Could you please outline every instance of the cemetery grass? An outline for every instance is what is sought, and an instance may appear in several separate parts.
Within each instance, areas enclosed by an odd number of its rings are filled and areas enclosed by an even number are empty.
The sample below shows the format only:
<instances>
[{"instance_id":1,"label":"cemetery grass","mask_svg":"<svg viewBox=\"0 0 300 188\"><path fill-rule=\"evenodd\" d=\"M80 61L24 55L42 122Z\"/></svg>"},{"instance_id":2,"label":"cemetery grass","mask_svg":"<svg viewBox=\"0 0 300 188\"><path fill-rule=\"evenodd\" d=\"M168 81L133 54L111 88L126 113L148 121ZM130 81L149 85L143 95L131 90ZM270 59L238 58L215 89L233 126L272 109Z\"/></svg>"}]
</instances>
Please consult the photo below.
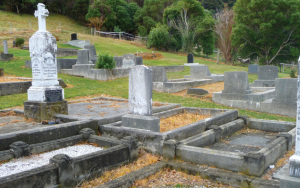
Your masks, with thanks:
<instances>
[{"instance_id":1,"label":"cemetery grass","mask_svg":"<svg viewBox=\"0 0 300 188\"><path fill-rule=\"evenodd\" d=\"M83 96L90 97L101 96L102 94L112 96L124 98L128 98L128 78L123 78L105 82L67 75L59 74L58 77L63 79L68 84L69 84L75 87L65 89L65 98L68 100ZM78 38L84 40L90 40L96 47L97 52L108 51L111 55L118 56L128 53L134 53L143 51L152 52L152 49L147 49L142 46L132 42L125 41L88 35L78 34ZM29 51L10 47L9 52L14 54L15 59L9 62L0 62L1 68L4 68L5 73L8 74L23 77L31 77L31 69L25 68L25 60L30 60ZM163 93L153 92L153 101L172 103L180 103L184 106L191 107L228 109L234 109L229 107L190 97L176 96L171 94ZM157 60L144 60L144 64L150 66L161 65L183 65L186 61L186 55L176 54L172 53L161 52L165 58ZM208 65L212 73L222 74L226 71L247 71L247 67L234 66L222 64L217 64L208 60L195 58L195 62ZM23 105L23 102L27 100L27 93L20 94L5 96L0 96L0 109L4 109ZM239 109L239 113L242 115L247 115L253 118L264 119L288 121L294 122L295 118L281 116ZM190 69L189 67L185 67L184 71L178 72L168 73L168 79L182 78L185 75L189 75ZM58 46L69 47L61 44L69 40L69 33L58 31L53 33L63 40L58 41ZM249 75L249 81L250 83L257 79L257 75ZM287 77L290 75L280 73L278 77ZM1 52L3 49L1 45L0 50Z\"/></svg>"}]
</instances>

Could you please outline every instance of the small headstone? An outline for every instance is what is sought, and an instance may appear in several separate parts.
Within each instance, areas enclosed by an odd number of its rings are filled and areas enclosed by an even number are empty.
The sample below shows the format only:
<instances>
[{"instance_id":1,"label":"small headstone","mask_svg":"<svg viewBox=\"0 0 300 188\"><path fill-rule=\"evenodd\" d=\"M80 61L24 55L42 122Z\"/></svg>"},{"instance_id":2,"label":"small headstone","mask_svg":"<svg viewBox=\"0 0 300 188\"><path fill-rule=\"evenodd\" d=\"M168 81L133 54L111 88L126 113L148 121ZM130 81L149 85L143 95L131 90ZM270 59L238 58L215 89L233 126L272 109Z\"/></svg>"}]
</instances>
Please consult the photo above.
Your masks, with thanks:
<instances>
[{"instance_id":1,"label":"small headstone","mask_svg":"<svg viewBox=\"0 0 300 188\"><path fill-rule=\"evenodd\" d=\"M4 54L9 54L8 49L7 40L3 40L3 44Z\"/></svg>"},{"instance_id":2,"label":"small headstone","mask_svg":"<svg viewBox=\"0 0 300 188\"><path fill-rule=\"evenodd\" d=\"M165 68L163 67L151 67L152 72L151 70L153 81L154 82L166 82L168 81Z\"/></svg>"},{"instance_id":3,"label":"small headstone","mask_svg":"<svg viewBox=\"0 0 300 188\"><path fill-rule=\"evenodd\" d=\"M224 89L222 92L222 93L235 94L248 94L254 92L249 88L248 73L245 71L239 71L241 72L235 71L237 72L225 72L224 75Z\"/></svg>"},{"instance_id":4,"label":"small headstone","mask_svg":"<svg viewBox=\"0 0 300 188\"><path fill-rule=\"evenodd\" d=\"M4 69L2 68L0 68L0 76L4 76Z\"/></svg>"},{"instance_id":5,"label":"small headstone","mask_svg":"<svg viewBox=\"0 0 300 188\"><path fill-rule=\"evenodd\" d=\"M278 78L278 67L276 66L271 65L268 65L264 66L259 66L258 69L258 80L276 80L274 79Z\"/></svg>"},{"instance_id":6,"label":"small headstone","mask_svg":"<svg viewBox=\"0 0 300 188\"><path fill-rule=\"evenodd\" d=\"M13 41L13 47L17 47L16 42L17 41Z\"/></svg>"},{"instance_id":7,"label":"small headstone","mask_svg":"<svg viewBox=\"0 0 300 188\"><path fill-rule=\"evenodd\" d=\"M208 91L200 88L189 88L187 92L187 94L201 95L205 95L208 94Z\"/></svg>"},{"instance_id":8,"label":"small headstone","mask_svg":"<svg viewBox=\"0 0 300 188\"><path fill-rule=\"evenodd\" d=\"M77 60L76 64L93 64L93 62L92 62L90 57L89 50L85 49L80 49L82 50L78 50L77 53Z\"/></svg>"},{"instance_id":9,"label":"small headstone","mask_svg":"<svg viewBox=\"0 0 300 188\"><path fill-rule=\"evenodd\" d=\"M29 50L29 46L22 46L22 49L27 50Z\"/></svg>"},{"instance_id":10,"label":"small headstone","mask_svg":"<svg viewBox=\"0 0 300 188\"><path fill-rule=\"evenodd\" d=\"M152 79L151 70L145 66L143 65L137 65L130 69L129 76L129 111L131 114L140 115L151 116L152 114Z\"/></svg>"},{"instance_id":11,"label":"small headstone","mask_svg":"<svg viewBox=\"0 0 300 188\"><path fill-rule=\"evenodd\" d=\"M194 63L194 57L192 53L189 53L187 57L187 63Z\"/></svg>"},{"instance_id":12,"label":"small headstone","mask_svg":"<svg viewBox=\"0 0 300 188\"><path fill-rule=\"evenodd\" d=\"M202 79L206 78L206 77L211 75L209 69L207 65L194 65L196 66L192 66L190 69L190 74L191 78L195 78Z\"/></svg>"},{"instance_id":13,"label":"small headstone","mask_svg":"<svg viewBox=\"0 0 300 188\"><path fill-rule=\"evenodd\" d=\"M71 36L71 41L74 40L78 40L77 37L77 33L72 33Z\"/></svg>"},{"instance_id":14,"label":"small headstone","mask_svg":"<svg viewBox=\"0 0 300 188\"><path fill-rule=\"evenodd\" d=\"M251 65L249 65L248 68L248 74L258 74L258 69L259 65L253 64Z\"/></svg>"},{"instance_id":15,"label":"small headstone","mask_svg":"<svg viewBox=\"0 0 300 188\"><path fill-rule=\"evenodd\" d=\"M134 54L126 54L122 56L122 68L130 68L134 66L135 66L136 58Z\"/></svg>"}]
</instances>

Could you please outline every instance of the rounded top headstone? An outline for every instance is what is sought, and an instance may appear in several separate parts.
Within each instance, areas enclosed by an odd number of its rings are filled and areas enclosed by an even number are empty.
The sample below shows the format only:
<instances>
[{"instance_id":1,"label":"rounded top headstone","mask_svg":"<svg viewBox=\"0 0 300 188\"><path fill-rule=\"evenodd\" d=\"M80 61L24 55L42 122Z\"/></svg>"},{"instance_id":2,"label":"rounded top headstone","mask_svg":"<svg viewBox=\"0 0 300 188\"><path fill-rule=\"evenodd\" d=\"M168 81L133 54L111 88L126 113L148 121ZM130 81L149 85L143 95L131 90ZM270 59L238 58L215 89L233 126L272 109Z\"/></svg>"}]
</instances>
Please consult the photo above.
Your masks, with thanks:
<instances>
[{"instance_id":1,"label":"rounded top headstone","mask_svg":"<svg viewBox=\"0 0 300 188\"><path fill-rule=\"evenodd\" d=\"M72 33L71 36L71 41L74 40L78 40L77 37L77 33Z\"/></svg>"}]
</instances>

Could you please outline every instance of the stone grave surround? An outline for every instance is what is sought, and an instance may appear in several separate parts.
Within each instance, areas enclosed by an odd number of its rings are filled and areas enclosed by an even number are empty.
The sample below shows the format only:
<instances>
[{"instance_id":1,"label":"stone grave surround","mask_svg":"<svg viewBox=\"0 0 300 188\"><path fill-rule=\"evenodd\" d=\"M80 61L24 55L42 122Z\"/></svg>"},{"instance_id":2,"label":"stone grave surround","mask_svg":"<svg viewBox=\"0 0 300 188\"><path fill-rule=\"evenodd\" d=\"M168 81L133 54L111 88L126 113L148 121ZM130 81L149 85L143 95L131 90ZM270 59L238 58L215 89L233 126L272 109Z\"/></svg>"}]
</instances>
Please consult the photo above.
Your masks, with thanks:
<instances>
[{"instance_id":1,"label":"stone grave surround","mask_svg":"<svg viewBox=\"0 0 300 188\"><path fill-rule=\"evenodd\" d=\"M129 76L129 114L122 117L122 126L140 129L144 129L156 132L160 132L160 119L152 115L152 80L151 69L143 65L138 65L129 70Z\"/></svg>"},{"instance_id":2,"label":"stone grave surround","mask_svg":"<svg viewBox=\"0 0 300 188\"><path fill-rule=\"evenodd\" d=\"M67 101L64 100L64 91L59 84L57 76L57 62L56 55L57 49L56 40L46 29L46 17L49 13L44 4L40 3L37 5L38 9L34 15L38 18L39 26L39 30L33 34L29 41L30 47L30 54L32 65L32 86L28 90L28 101L24 101L24 112L25 118L32 118L39 122L50 119L56 114L68 114L67 105Z\"/></svg>"},{"instance_id":3,"label":"stone grave surround","mask_svg":"<svg viewBox=\"0 0 300 188\"><path fill-rule=\"evenodd\" d=\"M258 80L255 80L255 82L249 85L252 87L275 87L275 79L278 78L278 67L276 66L271 65L267 65L265 66L259 66L258 69Z\"/></svg>"},{"instance_id":4,"label":"stone grave surround","mask_svg":"<svg viewBox=\"0 0 300 188\"><path fill-rule=\"evenodd\" d=\"M13 54L9 54L8 49L7 40L3 40L3 49L4 49L3 53L0 53L0 60L3 61L9 61L13 59Z\"/></svg>"},{"instance_id":5,"label":"stone grave surround","mask_svg":"<svg viewBox=\"0 0 300 188\"><path fill-rule=\"evenodd\" d=\"M77 35L77 33L72 33L71 36L71 40L69 41L68 42L69 45L74 46L80 48L84 48L84 46L89 45L90 45L90 41L78 40Z\"/></svg>"}]
</instances>

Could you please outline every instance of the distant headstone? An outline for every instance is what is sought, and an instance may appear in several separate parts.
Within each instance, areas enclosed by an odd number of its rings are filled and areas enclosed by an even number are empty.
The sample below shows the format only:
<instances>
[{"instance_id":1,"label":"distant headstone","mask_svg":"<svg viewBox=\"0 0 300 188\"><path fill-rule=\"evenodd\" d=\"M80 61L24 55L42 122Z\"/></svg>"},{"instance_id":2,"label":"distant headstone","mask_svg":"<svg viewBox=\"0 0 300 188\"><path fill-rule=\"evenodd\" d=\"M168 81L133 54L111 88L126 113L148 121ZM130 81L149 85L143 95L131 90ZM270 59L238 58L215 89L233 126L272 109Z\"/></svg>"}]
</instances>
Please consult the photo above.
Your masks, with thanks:
<instances>
[{"instance_id":1,"label":"distant headstone","mask_svg":"<svg viewBox=\"0 0 300 188\"><path fill-rule=\"evenodd\" d=\"M258 69L259 65L253 64L251 65L249 65L248 68L248 74L258 74Z\"/></svg>"},{"instance_id":2,"label":"distant headstone","mask_svg":"<svg viewBox=\"0 0 300 188\"><path fill-rule=\"evenodd\" d=\"M192 53L189 53L187 57L187 63L194 63L194 57Z\"/></svg>"},{"instance_id":3,"label":"distant headstone","mask_svg":"<svg viewBox=\"0 0 300 188\"><path fill-rule=\"evenodd\" d=\"M151 67L152 72L151 70L151 72L153 80L153 82L166 82L168 81L165 68L163 67Z\"/></svg>"},{"instance_id":4,"label":"distant headstone","mask_svg":"<svg viewBox=\"0 0 300 188\"><path fill-rule=\"evenodd\" d=\"M89 50L85 49L80 49L82 50L78 50L77 53L77 60L76 64L93 64L93 62L92 62L90 57Z\"/></svg>"},{"instance_id":5,"label":"distant headstone","mask_svg":"<svg viewBox=\"0 0 300 188\"><path fill-rule=\"evenodd\" d=\"M3 44L4 54L9 54L8 49L7 40L3 40Z\"/></svg>"},{"instance_id":6,"label":"distant headstone","mask_svg":"<svg viewBox=\"0 0 300 188\"><path fill-rule=\"evenodd\" d=\"M16 42L17 41L13 41L13 47L17 47Z\"/></svg>"},{"instance_id":7,"label":"distant headstone","mask_svg":"<svg viewBox=\"0 0 300 188\"><path fill-rule=\"evenodd\" d=\"M77 33L72 33L71 36L71 41L74 40L78 40L77 37Z\"/></svg>"},{"instance_id":8,"label":"distant headstone","mask_svg":"<svg viewBox=\"0 0 300 188\"><path fill-rule=\"evenodd\" d=\"M205 95L208 94L208 91L200 88L189 88L187 92L187 94L201 95Z\"/></svg>"},{"instance_id":9,"label":"distant headstone","mask_svg":"<svg viewBox=\"0 0 300 188\"><path fill-rule=\"evenodd\" d=\"M274 80L274 82L277 77L278 79L278 67L276 66L271 65L267 65L265 66L259 66L258 69L258 80Z\"/></svg>"},{"instance_id":10,"label":"distant headstone","mask_svg":"<svg viewBox=\"0 0 300 188\"><path fill-rule=\"evenodd\" d=\"M194 65L196 66L192 66L190 70L190 74L191 78L194 78L203 79L210 75L210 73L209 69L207 65Z\"/></svg>"},{"instance_id":11,"label":"distant headstone","mask_svg":"<svg viewBox=\"0 0 300 188\"><path fill-rule=\"evenodd\" d=\"M134 54L126 54L122 56L122 68L130 68L134 66L135 66L136 58Z\"/></svg>"},{"instance_id":12,"label":"distant headstone","mask_svg":"<svg viewBox=\"0 0 300 188\"><path fill-rule=\"evenodd\" d=\"M97 55L96 52L95 46L93 45L86 45L85 47L84 45L84 49L88 49L90 53L91 57L93 57Z\"/></svg>"},{"instance_id":13,"label":"distant headstone","mask_svg":"<svg viewBox=\"0 0 300 188\"><path fill-rule=\"evenodd\" d=\"M2 68L0 68L0 76L4 76L4 69Z\"/></svg>"},{"instance_id":14,"label":"distant headstone","mask_svg":"<svg viewBox=\"0 0 300 188\"><path fill-rule=\"evenodd\" d=\"M235 94L249 94L253 92L249 87L248 74L246 71L242 71L238 72L225 72L224 75L225 76L224 81L224 89L222 92L222 93Z\"/></svg>"},{"instance_id":15,"label":"distant headstone","mask_svg":"<svg viewBox=\"0 0 300 188\"><path fill-rule=\"evenodd\" d=\"M129 110L130 114L140 115L151 116L152 114L152 79L151 70L145 66L143 65L137 65L130 69L129 76Z\"/></svg>"}]
</instances>

